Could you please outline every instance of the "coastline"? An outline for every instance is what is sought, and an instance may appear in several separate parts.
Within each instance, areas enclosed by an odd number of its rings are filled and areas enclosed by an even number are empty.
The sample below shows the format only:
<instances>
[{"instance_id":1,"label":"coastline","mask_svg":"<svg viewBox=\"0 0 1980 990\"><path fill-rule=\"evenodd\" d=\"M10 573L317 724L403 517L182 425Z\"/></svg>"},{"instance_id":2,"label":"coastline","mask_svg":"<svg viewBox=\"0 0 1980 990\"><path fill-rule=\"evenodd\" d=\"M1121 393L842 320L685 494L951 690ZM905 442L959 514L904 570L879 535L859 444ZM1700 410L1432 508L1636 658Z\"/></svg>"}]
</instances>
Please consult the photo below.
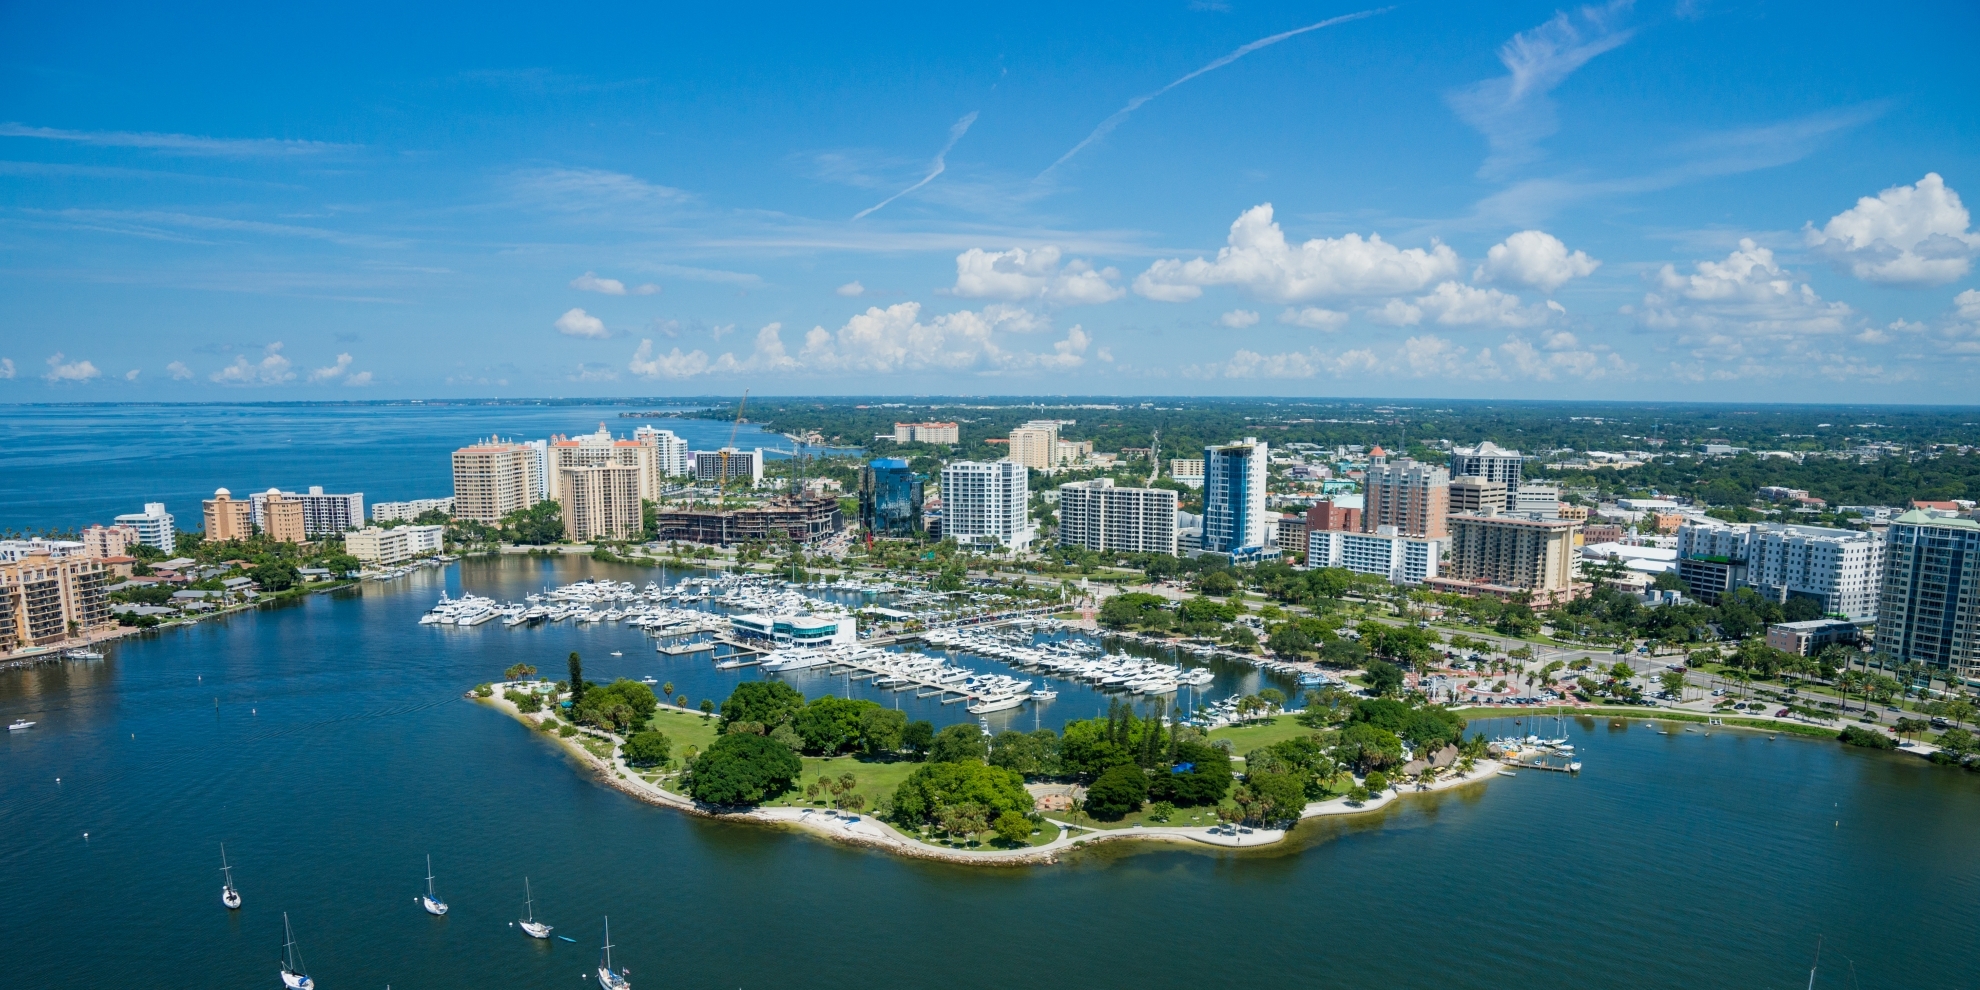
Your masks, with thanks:
<instances>
[{"instance_id":1,"label":"coastline","mask_svg":"<svg viewBox=\"0 0 1980 990\"><path fill-rule=\"evenodd\" d=\"M325 582L319 587L309 587L267 596L211 612L186 615L149 627L118 625L100 627L76 637L25 652L17 651L0 657L0 671L25 670L42 664L63 660L65 651L120 640L142 634L163 632L196 625L202 622L285 601L296 600L309 595L327 593L358 586L363 579Z\"/></svg>"},{"instance_id":2,"label":"coastline","mask_svg":"<svg viewBox=\"0 0 1980 990\"><path fill-rule=\"evenodd\" d=\"M1269 847L1285 841L1289 829L1260 829L1238 832L1212 831L1212 827L1139 827L1107 830L1046 818L1060 828L1060 835L1050 843L1025 849L967 850L933 846L911 837L870 814L846 814L822 809L767 807L733 810L705 804L646 781L618 758L619 737L589 729L567 738L541 730L542 718L526 715L500 695L506 684L494 684L491 695L484 698L467 691L466 699L495 709L554 742L590 770L599 781L640 801L706 818L786 827L834 842L870 848L907 857L974 866L1003 867L1059 864L1062 853L1110 842L1140 840L1233 850ZM1342 797L1307 804L1299 819L1376 813L1409 795L1430 793L1486 783L1503 767L1498 761L1481 760L1470 776L1443 779L1428 785L1389 790L1357 806ZM615 749L610 760L597 756L580 743L583 737L610 739ZM669 705L668 709L698 716L704 713Z\"/></svg>"}]
</instances>

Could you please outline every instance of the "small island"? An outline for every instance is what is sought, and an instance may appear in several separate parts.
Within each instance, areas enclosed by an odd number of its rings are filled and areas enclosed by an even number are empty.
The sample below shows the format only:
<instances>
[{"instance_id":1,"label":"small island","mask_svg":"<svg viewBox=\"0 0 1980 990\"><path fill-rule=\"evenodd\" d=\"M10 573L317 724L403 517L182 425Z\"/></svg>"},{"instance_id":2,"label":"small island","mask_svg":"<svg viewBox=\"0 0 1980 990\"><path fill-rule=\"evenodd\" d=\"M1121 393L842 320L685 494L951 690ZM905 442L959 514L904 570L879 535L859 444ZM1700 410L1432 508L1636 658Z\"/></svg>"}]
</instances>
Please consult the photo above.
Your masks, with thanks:
<instances>
[{"instance_id":1,"label":"small island","mask_svg":"<svg viewBox=\"0 0 1980 990\"><path fill-rule=\"evenodd\" d=\"M1068 722L1062 730L1006 731L990 736L973 723L936 728L872 701L805 695L779 680L745 681L721 704L672 695L672 687L622 679L606 685L584 681L581 658L572 654L568 679L552 682L524 663L507 669L501 682L478 685L469 695L556 739L607 783L639 799L694 814L796 827L822 837L922 858L981 865L1054 864L1065 851L1102 842L1137 839L1231 848L1255 848L1279 843L1302 818L1372 813L1408 795L1485 782L1500 769L1483 736L1464 737L1465 720L1444 707L1418 700L1363 698L1335 689L1306 692L1304 710L1286 713L1280 692L1262 691L1254 719L1206 732L1152 706L1144 711L1116 701L1105 717Z\"/></svg>"}]
</instances>

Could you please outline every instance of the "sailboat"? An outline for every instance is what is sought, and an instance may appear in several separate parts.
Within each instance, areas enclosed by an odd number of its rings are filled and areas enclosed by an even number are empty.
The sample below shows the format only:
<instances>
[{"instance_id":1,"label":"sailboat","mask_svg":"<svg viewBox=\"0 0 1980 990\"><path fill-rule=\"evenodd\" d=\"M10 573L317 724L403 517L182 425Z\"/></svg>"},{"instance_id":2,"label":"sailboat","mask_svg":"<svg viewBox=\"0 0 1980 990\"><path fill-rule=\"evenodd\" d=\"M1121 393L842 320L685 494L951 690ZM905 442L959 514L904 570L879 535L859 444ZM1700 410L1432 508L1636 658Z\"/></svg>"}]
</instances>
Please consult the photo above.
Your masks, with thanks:
<instances>
[{"instance_id":1,"label":"sailboat","mask_svg":"<svg viewBox=\"0 0 1980 990\"><path fill-rule=\"evenodd\" d=\"M223 886L221 898L224 905L231 910L236 910L240 908L243 900L231 881L231 869L226 860L223 842L221 849L223 860Z\"/></svg>"},{"instance_id":2,"label":"sailboat","mask_svg":"<svg viewBox=\"0 0 1980 990\"><path fill-rule=\"evenodd\" d=\"M609 915L605 919L605 936L601 961L597 970L597 979L602 990L630 990L630 983L624 970L615 972L612 967L610 952L611 946L609 934Z\"/></svg>"},{"instance_id":3,"label":"sailboat","mask_svg":"<svg viewBox=\"0 0 1980 990\"><path fill-rule=\"evenodd\" d=\"M531 937L539 939L548 939L553 927L533 920L533 897L530 893L528 878L526 876L526 918L518 922L520 928Z\"/></svg>"},{"instance_id":4,"label":"sailboat","mask_svg":"<svg viewBox=\"0 0 1980 990\"><path fill-rule=\"evenodd\" d=\"M314 980L307 975L296 948L287 914L283 912L285 932L285 957L282 963L280 973L283 984L287 990L314 990Z\"/></svg>"},{"instance_id":5,"label":"sailboat","mask_svg":"<svg viewBox=\"0 0 1980 990\"><path fill-rule=\"evenodd\" d=\"M437 916L446 915L449 906L434 893L433 878L430 853L427 857L429 872L427 879L428 883L428 893L418 899L426 911L431 914Z\"/></svg>"}]
</instances>

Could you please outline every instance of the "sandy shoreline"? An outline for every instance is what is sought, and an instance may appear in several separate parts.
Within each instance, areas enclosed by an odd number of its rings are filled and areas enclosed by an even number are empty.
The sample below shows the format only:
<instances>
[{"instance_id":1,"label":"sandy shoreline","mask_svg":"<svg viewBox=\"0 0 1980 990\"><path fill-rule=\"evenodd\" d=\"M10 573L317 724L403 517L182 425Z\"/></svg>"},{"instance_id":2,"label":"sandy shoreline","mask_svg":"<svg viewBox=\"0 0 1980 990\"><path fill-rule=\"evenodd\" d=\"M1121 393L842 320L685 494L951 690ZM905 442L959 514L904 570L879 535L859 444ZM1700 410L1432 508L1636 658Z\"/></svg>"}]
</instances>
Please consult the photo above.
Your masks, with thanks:
<instances>
[{"instance_id":1,"label":"sandy shoreline","mask_svg":"<svg viewBox=\"0 0 1980 990\"><path fill-rule=\"evenodd\" d=\"M580 744L585 735L620 742L617 737L587 729L569 739L540 729L543 719L523 713L500 695L506 685L493 685L495 693L485 699L468 692L469 700L497 709L555 743L594 772L598 780L638 800L708 818L792 828L831 841L872 848L904 856L965 865L1001 867L1056 864L1065 851L1110 842L1140 840L1229 849L1263 848L1284 841L1288 830L1268 829L1228 832L1218 827L1160 827L1103 829L1074 825L1048 817L1062 831L1051 843L1025 849L969 850L930 846L869 814L851 814L821 809L770 807L735 810L707 805L644 780L615 755L609 761L598 757ZM1357 806L1341 798L1307 804L1300 819L1373 813L1409 795L1486 783L1502 766L1494 761L1479 761L1471 776L1444 779L1423 787L1408 784L1404 790L1390 790ZM689 714L703 714L686 709L674 709Z\"/></svg>"}]
</instances>

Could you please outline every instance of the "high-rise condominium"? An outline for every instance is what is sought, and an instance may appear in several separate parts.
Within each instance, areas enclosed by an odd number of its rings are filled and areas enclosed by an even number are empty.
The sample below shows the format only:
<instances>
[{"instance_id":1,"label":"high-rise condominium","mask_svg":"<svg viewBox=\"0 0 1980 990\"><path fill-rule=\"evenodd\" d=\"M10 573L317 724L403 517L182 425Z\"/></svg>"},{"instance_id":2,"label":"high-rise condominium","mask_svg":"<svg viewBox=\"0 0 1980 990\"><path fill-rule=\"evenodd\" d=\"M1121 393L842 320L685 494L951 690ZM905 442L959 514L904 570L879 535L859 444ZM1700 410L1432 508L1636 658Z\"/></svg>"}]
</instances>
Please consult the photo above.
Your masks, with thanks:
<instances>
[{"instance_id":1,"label":"high-rise condominium","mask_svg":"<svg viewBox=\"0 0 1980 990\"><path fill-rule=\"evenodd\" d=\"M1268 545L1266 499L1269 451L1267 443L1248 437L1242 441L1204 448L1204 487L1203 550L1252 558Z\"/></svg>"},{"instance_id":2,"label":"high-rise condominium","mask_svg":"<svg viewBox=\"0 0 1980 990\"><path fill-rule=\"evenodd\" d=\"M1975 598L1980 595L1980 521L1943 510L1915 509L1899 515L1888 529L1874 642L1874 651L1901 663L1921 663L1948 678L1980 681L1980 616L1976 615Z\"/></svg>"},{"instance_id":3,"label":"high-rise condominium","mask_svg":"<svg viewBox=\"0 0 1980 990\"><path fill-rule=\"evenodd\" d=\"M1063 546L1077 546L1097 551L1177 553L1177 493L1170 489L1130 488L1116 487L1109 477L1059 486L1059 542Z\"/></svg>"},{"instance_id":4,"label":"high-rise condominium","mask_svg":"<svg viewBox=\"0 0 1980 990\"><path fill-rule=\"evenodd\" d=\"M1378 532L1380 526L1392 526L1402 535L1443 539L1449 533L1447 523L1450 499L1450 476L1444 468L1403 458L1390 464L1379 459L1368 467L1364 478L1366 502L1362 520L1363 532Z\"/></svg>"},{"instance_id":5,"label":"high-rise condominium","mask_svg":"<svg viewBox=\"0 0 1980 990\"><path fill-rule=\"evenodd\" d=\"M1475 447L1457 447L1452 450L1449 459L1449 475L1453 477L1474 476L1504 485L1507 491L1516 490L1520 484L1523 459L1519 451L1503 449L1488 440Z\"/></svg>"},{"instance_id":6,"label":"high-rise condominium","mask_svg":"<svg viewBox=\"0 0 1980 990\"><path fill-rule=\"evenodd\" d=\"M457 519L473 520L489 525L498 525L505 516L533 505L546 486L538 474L540 463L531 445L492 438L457 450L453 453L454 514Z\"/></svg>"},{"instance_id":7,"label":"high-rise condominium","mask_svg":"<svg viewBox=\"0 0 1980 990\"><path fill-rule=\"evenodd\" d=\"M943 535L967 546L998 546L1018 550L1027 548L1034 537L1029 515L1027 468L1012 459L992 462L959 461L948 464L942 471L940 492L943 505Z\"/></svg>"}]
</instances>

